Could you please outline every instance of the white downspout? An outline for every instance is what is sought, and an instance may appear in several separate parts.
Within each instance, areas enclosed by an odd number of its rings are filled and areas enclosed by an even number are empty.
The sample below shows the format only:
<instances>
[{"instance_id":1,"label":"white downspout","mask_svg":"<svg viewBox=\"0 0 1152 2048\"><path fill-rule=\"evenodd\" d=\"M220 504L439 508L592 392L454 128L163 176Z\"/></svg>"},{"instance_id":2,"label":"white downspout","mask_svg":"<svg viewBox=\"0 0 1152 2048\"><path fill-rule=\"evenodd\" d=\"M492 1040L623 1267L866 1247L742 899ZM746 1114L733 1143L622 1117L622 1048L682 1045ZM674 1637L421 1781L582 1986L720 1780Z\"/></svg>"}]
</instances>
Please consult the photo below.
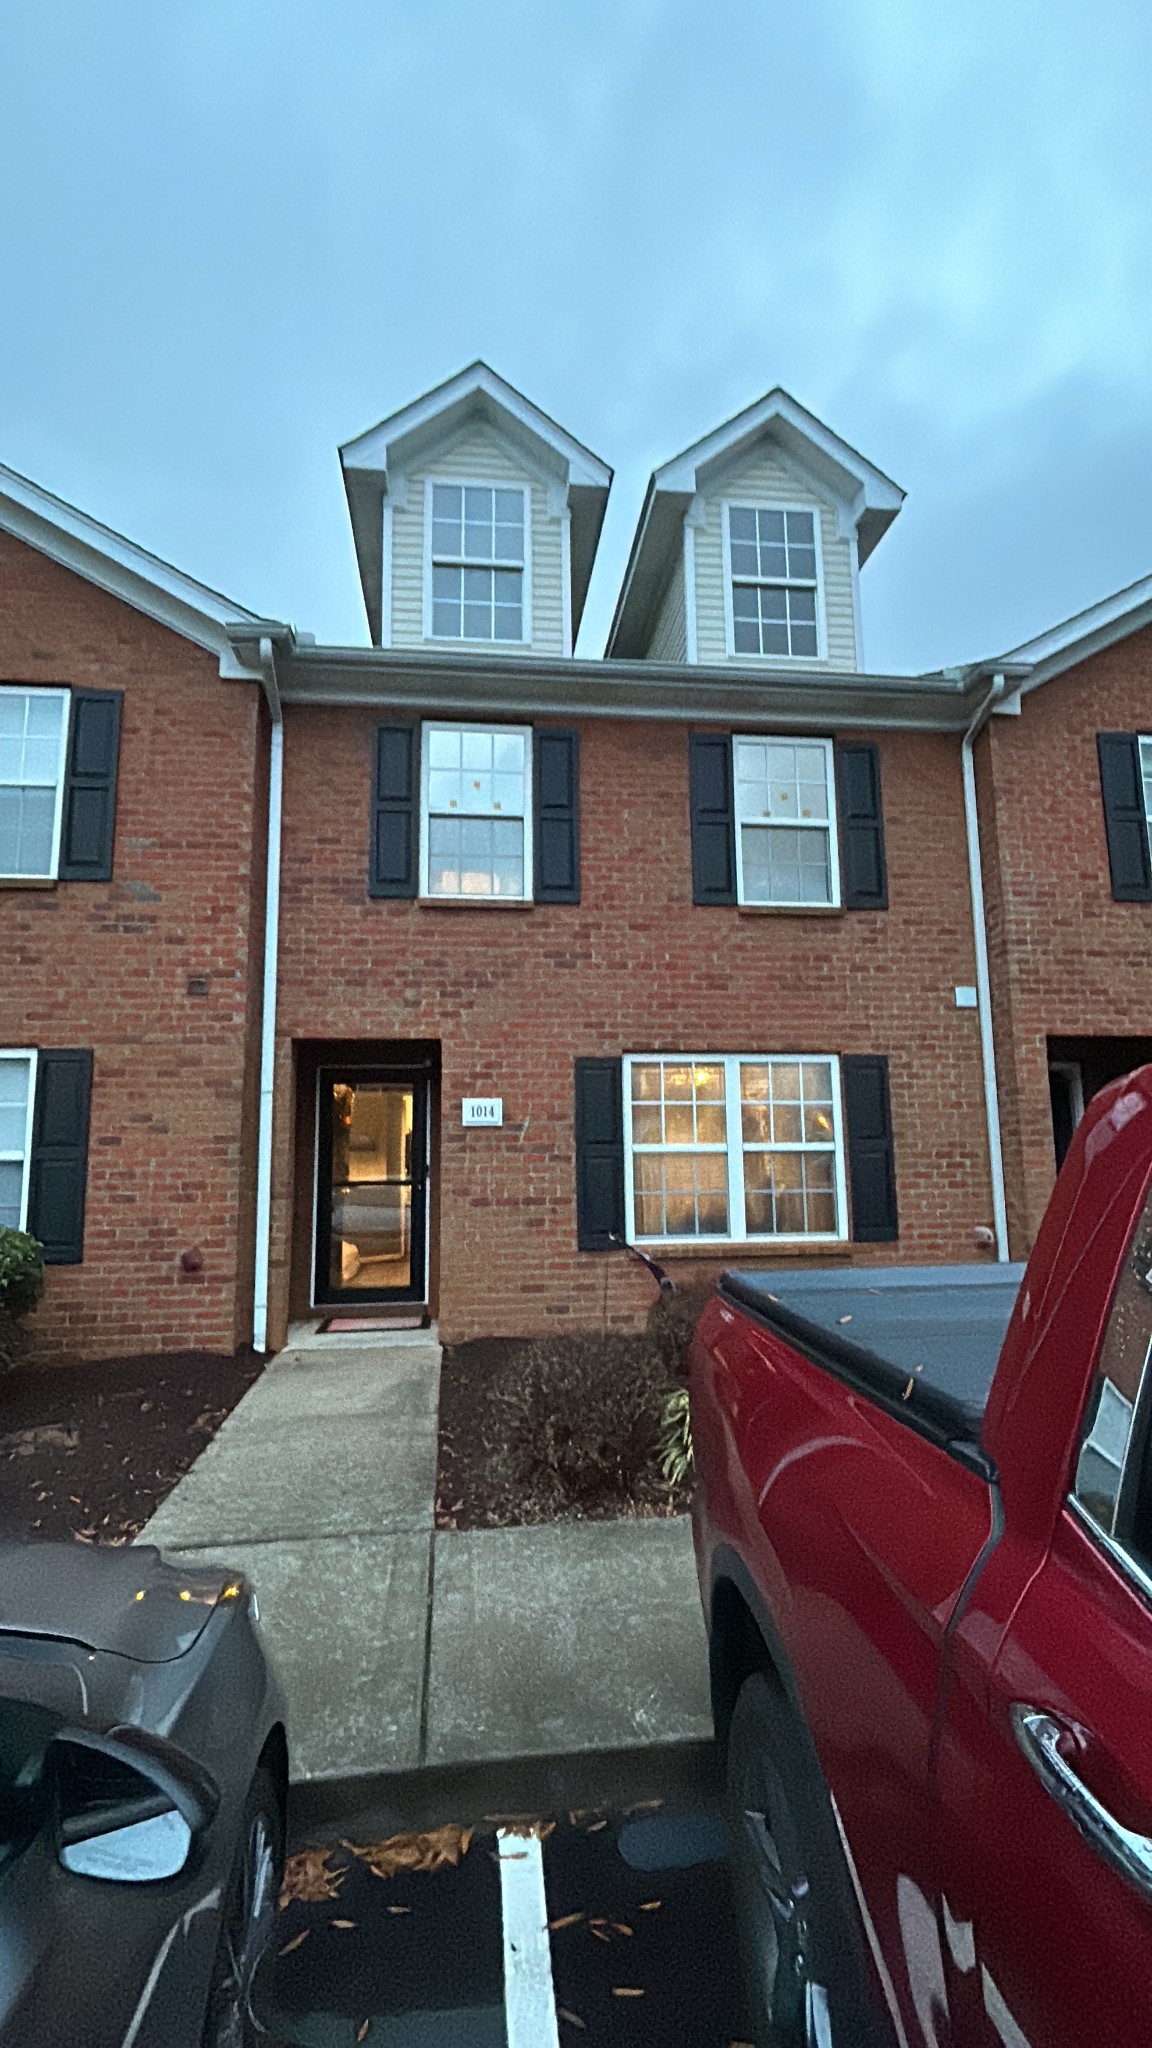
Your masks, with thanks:
<instances>
[{"instance_id":1,"label":"white downspout","mask_svg":"<svg viewBox=\"0 0 1152 2048\"><path fill-rule=\"evenodd\" d=\"M272 721L270 736L265 914L254 1268L253 1349L261 1354L267 1350L270 1265L270 1228L279 923L283 757L283 718L271 638L260 638L260 657L264 690Z\"/></svg>"},{"instance_id":2,"label":"white downspout","mask_svg":"<svg viewBox=\"0 0 1152 2048\"><path fill-rule=\"evenodd\" d=\"M997 1260L1005 1263L1009 1256L1004 1172L992 1019L984 889L979 837L973 747L975 738L1006 688L1004 674L996 674L987 696L973 718L962 740L962 769L970 887L972 903L983 1074Z\"/></svg>"}]
</instances>

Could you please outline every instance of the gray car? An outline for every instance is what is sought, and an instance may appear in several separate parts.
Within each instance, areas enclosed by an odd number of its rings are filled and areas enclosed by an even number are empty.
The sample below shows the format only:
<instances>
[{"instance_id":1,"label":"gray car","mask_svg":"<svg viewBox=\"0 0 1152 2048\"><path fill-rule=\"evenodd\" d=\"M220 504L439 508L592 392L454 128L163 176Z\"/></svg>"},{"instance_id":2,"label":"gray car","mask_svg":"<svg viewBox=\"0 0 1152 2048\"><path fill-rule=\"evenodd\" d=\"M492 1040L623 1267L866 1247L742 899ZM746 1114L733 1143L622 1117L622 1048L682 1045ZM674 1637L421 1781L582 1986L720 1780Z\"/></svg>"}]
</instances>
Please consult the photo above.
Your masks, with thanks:
<instances>
[{"instance_id":1,"label":"gray car","mask_svg":"<svg viewBox=\"0 0 1152 2048\"><path fill-rule=\"evenodd\" d=\"M0 1543L0 2048L246 2048L259 2038L247 2008L250 1979L272 1924L283 1865L288 1768L283 1709L256 1630L254 1597L243 1578L222 1568L169 1566L152 1547L96 1549L75 1545Z\"/></svg>"}]
</instances>

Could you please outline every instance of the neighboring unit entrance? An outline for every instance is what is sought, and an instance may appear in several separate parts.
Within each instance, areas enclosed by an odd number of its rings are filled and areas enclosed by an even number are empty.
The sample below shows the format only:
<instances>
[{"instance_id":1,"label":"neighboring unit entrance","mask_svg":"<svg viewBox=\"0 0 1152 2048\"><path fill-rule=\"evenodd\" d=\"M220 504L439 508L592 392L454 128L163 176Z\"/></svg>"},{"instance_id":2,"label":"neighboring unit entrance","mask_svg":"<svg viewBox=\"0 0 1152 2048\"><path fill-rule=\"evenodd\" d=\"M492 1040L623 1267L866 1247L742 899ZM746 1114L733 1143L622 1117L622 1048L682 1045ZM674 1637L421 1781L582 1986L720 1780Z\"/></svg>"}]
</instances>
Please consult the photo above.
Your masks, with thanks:
<instances>
[{"instance_id":1,"label":"neighboring unit entrance","mask_svg":"<svg viewBox=\"0 0 1152 2048\"><path fill-rule=\"evenodd\" d=\"M426 1298L428 1075L347 1064L320 1068L317 1075L317 1155L314 1304L424 1302Z\"/></svg>"}]
</instances>

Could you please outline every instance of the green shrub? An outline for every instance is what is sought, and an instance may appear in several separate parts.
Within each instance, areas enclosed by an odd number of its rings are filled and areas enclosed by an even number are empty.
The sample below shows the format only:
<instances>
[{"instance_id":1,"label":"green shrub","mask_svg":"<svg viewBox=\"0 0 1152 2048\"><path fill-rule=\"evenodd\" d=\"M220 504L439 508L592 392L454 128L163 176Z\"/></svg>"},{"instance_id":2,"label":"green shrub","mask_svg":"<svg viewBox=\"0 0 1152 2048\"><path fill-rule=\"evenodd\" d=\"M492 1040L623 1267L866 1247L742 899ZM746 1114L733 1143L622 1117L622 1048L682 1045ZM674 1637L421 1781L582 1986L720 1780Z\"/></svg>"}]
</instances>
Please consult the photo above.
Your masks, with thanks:
<instances>
[{"instance_id":1,"label":"green shrub","mask_svg":"<svg viewBox=\"0 0 1152 2048\"><path fill-rule=\"evenodd\" d=\"M15 1319L30 1313L38 1304L44 1292L44 1274L42 1249L38 1241L26 1233L14 1229L0 1227L0 1309Z\"/></svg>"},{"instance_id":2,"label":"green shrub","mask_svg":"<svg viewBox=\"0 0 1152 2048\"><path fill-rule=\"evenodd\" d=\"M679 1387L668 1396L663 1411L659 1443L659 1463L661 1472L670 1485L682 1486L690 1480L694 1467L689 1398L687 1387Z\"/></svg>"},{"instance_id":3,"label":"green shrub","mask_svg":"<svg viewBox=\"0 0 1152 2048\"><path fill-rule=\"evenodd\" d=\"M12 1368L27 1349L27 1338L19 1327L19 1319L34 1310L43 1293L44 1279L41 1245L28 1234L0 1226L0 1370Z\"/></svg>"}]
</instances>

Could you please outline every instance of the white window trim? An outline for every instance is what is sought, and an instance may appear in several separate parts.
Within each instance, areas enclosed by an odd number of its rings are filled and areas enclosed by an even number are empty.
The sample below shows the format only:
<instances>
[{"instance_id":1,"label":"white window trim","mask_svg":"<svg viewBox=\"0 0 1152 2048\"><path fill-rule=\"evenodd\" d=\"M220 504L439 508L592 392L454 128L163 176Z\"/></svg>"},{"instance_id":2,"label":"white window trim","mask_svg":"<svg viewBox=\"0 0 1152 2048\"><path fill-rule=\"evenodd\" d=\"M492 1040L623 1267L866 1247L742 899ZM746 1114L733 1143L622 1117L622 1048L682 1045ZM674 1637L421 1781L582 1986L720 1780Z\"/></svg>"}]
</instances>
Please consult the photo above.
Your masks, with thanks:
<instances>
[{"instance_id":1,"label":"white window trim","mask_svg":"<svg viewBox=\"0 0 1152 2048\"><path fill-rule=\"evenodd\" d=\"M838 815L834 742L828 739L788 733L732 732L732 812L735 843L737 905L756 909L800 909L815 913L841 907L842 898L838 835ZM765 821L741 820L737 807L736 748L742 740L762 744L787 744L818 746L825 750L828 816L826 821L779 821L782 827L795 823L803 830L827 830L829 837L829 855L831 894L827 903L774 899L770 902L750 901L745 897L741 823L761 823Z\"/></svg>"},{"instance_id":2,"label":"white window trim","mask_svg":"<svg viewBox=\"0 0 1152 2048\"><path fill-rule=\"evenodd\" d=\"M440 649L463 647L498 653L501 648L532 645L532 555L531 538L532 486L499 479L428 474L424 479L424 519L423 632L425 641ZM503 565L522 569L522 631L519 641L455 638L448 639L433 634L432 581L433 554L432 545L432 514L434 486L438 484L466 488L520 491L524 502L524 563Z\"/></svg>"},{"instance_id":3,"label":"white window trim","mask_svg":"<svg viewBox=\"0 0 1152 2048\"><path fill-rule=\"evenodd\" d=\"M1152 731L1145 731L1136 733L1137 743L1138 766L1140 773L1143 793L1143 755L1145 747L1152 749ZM1152 811L1149 810L1146 796L1144 802L1146 828L1151 852L1152 850Z\"/></svg>"},{"instance_id":4,"label":"white window trim","mask_svg":"<svg viewBox=\"0 0 1152 2048\"><path fill-rule=\"evenodd\" d=\"M706 1254L710 1247L743 1242L751 1246L844 1243L848 1238L846 1156L839 1056L824 1052L730 1053L646 1051L623 1056L622 1062L624 1157L625 1231L629 1243L691 1246ZM725 1106L729 1138L725 1146L685 1147L679 1149L727 1153L729 1231L723 1234L646 1237L637 1236L635 1222L631 1079L633 1067L660 1059L690 1065L724 1066L725 1072ZM838 1229L829 1233L748 1233L745 1221L743 1168L744 1144L738 1125L740 1097L739 1069L742 1064L799 1064L807 1062L827 1063L831 1071L835 1197ZM769 1149L803 1152L818 1149L806 1144L780 1145ZM733 1143L733 1103L737 1120Z\"/></svg>"},{"instance_id":5,"label":"white window trim","mask_svg":"<svg viewBox=\"0 0 1152 2048\"><path fill-rule=\"evenodd\" d=\"M38 1053L35 1048L6 1048L0 1048L0 1063L20 1061L29 1063L29 1078L24 1147L22 1160L23 1168L19 1222L18 1228L26 1230L29 1193L33 1130L37 1083ZM0 1160L10 1163L21 1156L13 1151L0 1149Z\"/></svg>"},{"instance_id":6,"label":"white window trim","mask_svg":"<svg viewBox=\"0 0 1152 2048\"><path fill-rule=\"evenodd\" d=\"M45 873L11 872L0 872L0 881L35 881L54 880L58 876L62 830L63 797L67 765L70 730L71 693L68 689L25 685L11 685L0 688L10 687L12 694L27 697L54 698L63 702L64 713L61 723L60 752L56 779L55 806L50 864ZM21 786L5 783L3 787Z\"/></svg>"},{"instance_id":7,"label":"white window trim","mask_svg":"<svg viewBox=\"0 0 1152 2048\"><path fill-rule=\"evenodd\" d=\"M721 516L726 646L729 657L745 663L768 666L795 665L828 660L827 641L821 507L816 502L801 503L781 499L741 496L721 500ZM733 591L729 515L732 508L806 513L812 515L816 562L816 614L817 652L815 656L756 654L736 650L734 634ZM785 587L790 580L780 578L780 587ZM793 587L809 587L804 583Z\"/></svg>"},{"instance_id":8,"label":"white window trim","mask_svg":"<svg viewBox=\"0 0 1152 2048\"><path fill-rule=\"evenodd\" d=\"M458 903L474 907L499 906L534 900L533 848L534 843L533 814L534 780L533 727L472 720L434 720L422 722L420 733L420 776L421 786L419 832L419 900L435 903ZM518 734L525 742L524 837L523 871L524 890L521 896L431 894L429 887L429 782L430 765L427 736L434 731Z\"/></svg>"}]
</instances>

